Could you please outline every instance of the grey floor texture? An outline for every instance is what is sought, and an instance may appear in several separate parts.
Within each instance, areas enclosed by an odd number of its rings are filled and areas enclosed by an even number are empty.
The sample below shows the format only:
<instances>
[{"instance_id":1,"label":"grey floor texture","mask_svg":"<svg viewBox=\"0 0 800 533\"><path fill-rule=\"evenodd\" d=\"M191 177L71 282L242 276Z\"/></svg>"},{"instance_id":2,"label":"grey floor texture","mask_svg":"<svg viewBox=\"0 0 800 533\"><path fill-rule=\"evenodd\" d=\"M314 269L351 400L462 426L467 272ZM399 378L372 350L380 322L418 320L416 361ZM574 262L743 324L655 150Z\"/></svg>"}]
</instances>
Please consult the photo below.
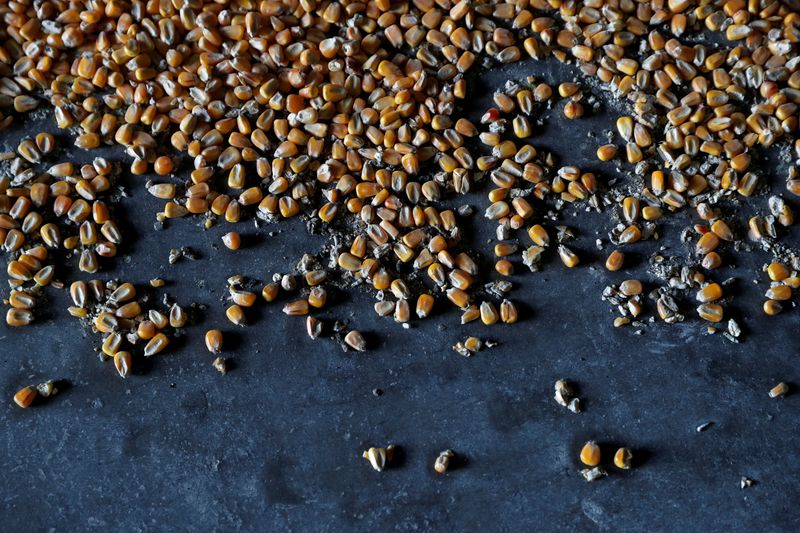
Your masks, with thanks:
<instances>
[{"instance_id":1,"label":"grey floor texture","mask_svg":"<svg viewBox=\"0 0 800 533\"><path fill-rule=\"evenodd\" d=\"M162 530L201 531L410 531L796 531L800 529L797 394L771 400L766 393L780 380L798 385L798 310L791 308L775 318L764 319L759 307L768 280L759 268L771 258L760 252L725 255L730 265L717 278L737 276L732 312L744 329L741 345L707 333L697 318L672 326L656 323L637 336L633 328L612 329L608 305L599 298L603 287L633 274L604 272L594 243L613 227L607 215L565 209L561 221L576 229L584 265L569 271L551 259L540 273L512 276L523 317L516 326L460 326L457 313L443 304L435 315L406 329L372 312L373 297L364 289L334 293L335 304L321 316L345 321L365 332L372 348L368 353L344 352L334 341L308 339L303 320L283 315L280 303L259 306L249 327L235 328L224 317L225 278L236 273L264 280L276 272L290 272L303 252L320 250L322 237L308 237L302 220L256 227L251 220L237 225L245 244L236 254L221 247L220 236L231 229L223 223L205 232L194 220L173 221L159 232L152 225L161 203L144 191L144 177L122 176L130 194L117 209L127 224L128 243L101 279L119 278L143 284L157 275L169 281L164 291L182 304L205 303L207 309L168 350L124 381L96 355L97 339L66 313L68 294L51 289L48 315L24 330L0 326L0 390L2 394L0 450L0 523L5 531ZM596 170L604 179L627 178L592 157L615 111L602 106L590 117L566 125L556 108L532 144L554 150L562 162ZM621 444L635 450L637 467L590 484L579 476L578 450L588 438L601 442L608 457ZM490 92L508 80L533 73L553 85L574 75L556 66L525 63L481 76L470 104L473 117L490 104ZM666 254L685 255L688 248L677 237L694 220L687 210L662 225L663 239L630 246L642 278L647 257L664 245ZM64 391L46 403L23 411L10 400L18 387L48 379L66 380ZM225 377L213 370L201 337L211 327L222 327L233 368ZM553 382L562 377L576 382L586 410L575 415L552 401ZM378 474L361 457L362 449L394 443L402 450L392 467ZM466 360L450 348L469 334L500 342ZM491 258L492 227L477 214L472 245ZM450 447L464 459L444 476L431 470L437 453ZM52 125L44 121L13 128L0 139L11 147L22 134ZM168 266L169 249L190 245L200 257ZM743 214L766 211L766 193L741 206ZM763 172L774 191L780 191L786 168ZM477 193L452 204L470 203L481 213L488 201ZM94 157L65 146L65 154L78 160ZM743 475L756 482L750 489L739 488ZM791 227L786 243L797 243L797 230ZM111 157L125 158L119 150L105 150Z\"/></svg>"}]
</instances>

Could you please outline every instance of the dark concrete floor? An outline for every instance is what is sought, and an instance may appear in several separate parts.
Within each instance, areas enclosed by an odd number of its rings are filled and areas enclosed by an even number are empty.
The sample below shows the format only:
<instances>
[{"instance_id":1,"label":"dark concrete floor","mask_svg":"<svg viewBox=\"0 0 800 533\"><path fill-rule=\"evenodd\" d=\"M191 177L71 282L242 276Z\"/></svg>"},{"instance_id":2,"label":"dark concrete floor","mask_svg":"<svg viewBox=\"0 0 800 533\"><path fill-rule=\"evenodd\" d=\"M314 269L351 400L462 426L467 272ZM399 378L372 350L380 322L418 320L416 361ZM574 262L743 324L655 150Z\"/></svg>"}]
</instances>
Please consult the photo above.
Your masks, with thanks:
<instances>
[{"instance_id":1,"label":"dark concrete floor","mask_svg":"<svg viewBox=\"0 0 800 533\"><path fill-rule=\"evenodd\" d=\"M756 271L770 258L761 252L725 256L737 266L720 274L739 276L733 308L745 331L742 345L708 334L696 318L675 326L649 325L639 337L632 328L613 329L607 304L599 299L603 285L628 277L600 272L598 263L567 270L557 261L548 261L542 273L513 276L524 317L515 327L460 326L456 311L444 311L407 329L374 315L368 292L336 293L336 305L321 316L345 320L367 333L373 349L363 354L344 352L332 340L309 340L302 320L282 315L280 303L259 307L252 325L238 330L224 320L226 277L239 273L263 280L275 272L289 272L304 251L321 246L322 239L308 238L300 220L255 229L251 221L238 225L246 244L235 254L221 247L219 237L230 229L225 223L205 232L192 220L172 221L162 233L151 228L160 203L145 192L142 178L124 178L133 195L120 206L135 238L101 279L121 278L143 284L157 275L169 281L165 291L183 304L197 302L209 305L200 322L147 368L122 381L95 353L98 337L86 334L66 312L67 294L51 290L51 315L23 330L0 326L0 390L7 400L0 412L2 485L0 515L4 530L322 530L423 530L798 531L798 394L773 401L766 393L778 380L798 384L798 310L765 320L759 304L767 283ZM597 167L606 178L614 177L613 165L599 166L577 153L593 154L599 140L586 137L609 122L601 109L600 116L568 124L555 119L532 143L554 149L565 162ZM609 458L618 444L633 448L638 467L589 484L580 477L577 453L586 439L597 439ZM586 257L599 256L594 243L612 227L606 215L575 216L566 210L562 220L579 231L575 247ZM67 379L69 387L46 404L22 411L9 400L18 387L48 379ZM212 369L201 335L212 326L224 329L234 369L224 377ZM668 254L685 255L677 234L692 219L688 213L676 216L660 240L631 246L642 262L662 244ZM552 386L559 377L576 382L586 410L576 416L552 401ZM377 474L360 456L363 448L392 443L403 452L392 469ZM486 75L470 105L476 113L488 104L488 90L532 67L527 65ZM449 348L469 334L498 340L500 345L466 360ZM431 466L438 451L453 447L466 461L445 475L434 475ZM167 266L169 248L190 245L201 258ZM475 245L490 254L488 223L479 223ZM570 76L550 65L538 73L554 84ZM765 211L766 195L747 203L743 212ZM782 170L764 173L778 191L784 175ZM476 195L466 199L482 211L486 196ZM740 489L742 475L757 481L752 488ZM9 144L21 133L15 129L4 137ZM695 427L707 421L714 424L699 434ZM794 229L787 242L798 242Z\"/></svg>"}]
</instances>

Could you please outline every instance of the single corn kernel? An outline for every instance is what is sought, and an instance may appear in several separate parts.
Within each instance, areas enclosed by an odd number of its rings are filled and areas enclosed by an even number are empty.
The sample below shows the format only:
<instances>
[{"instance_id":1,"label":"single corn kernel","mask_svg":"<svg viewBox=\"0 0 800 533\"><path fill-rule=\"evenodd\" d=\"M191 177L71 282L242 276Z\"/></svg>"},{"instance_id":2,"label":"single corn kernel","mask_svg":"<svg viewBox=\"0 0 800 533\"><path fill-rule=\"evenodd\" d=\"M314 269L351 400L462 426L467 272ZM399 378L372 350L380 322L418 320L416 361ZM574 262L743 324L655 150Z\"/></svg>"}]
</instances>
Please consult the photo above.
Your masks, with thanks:
<instances>
[{"instance_id":1,"label":"single corn kernel","mask_svg":"<svg viewBox=\"0 0 800 533\"><path fill-rule=\"evenodd\" d=\"M612 160L616 156L617 152L617 147L613 144L606 144L598 148L596 154L598 159L605 162Z\"/></svg>"},{"instance_id":2,"label":"single corn kernel","mask_svg":"<svg viewBox=\"0 0 800 533\"><path fill-rule=\"evenodd\" d=\"M223 335L221 331L217 329L207 331L205 338L205 343L207 348L211 353L215 354L219 353L222 349L223 341Z\"/></svg>"},{"instance_id":3,"label":"single corn kernel","mask_svg":"<svg viewBox=\"0 0 800 533\"><path fill-rule=\"evenodd\" d=\"M711 226L711 231L720 239L727 241L732 241L734 237L732 231L726 222L718 218Z\"/></svg>"},{"instance_id":4,"label":"single corn kernel","mask_svg":"<svg viewBox=\"0 0 800 533\"><path fill-rule=\"evenodd\" d=\"M120 377L126 378L130 372L132 364L132 354L127 351L120 351L114 354L114 365Z\"/></svg>"},{"instance_id":5,"label":"single corn kernel","mask_svg":"<svg viewBox=\"0 0 800 533\"><path fill-rule=\"evenodd\" d=\"M480 311L481 321L486 325L490 325L494 324L499 320L499 316L495 307L491 302L484 301L480 305Z\"/></svg>"},{"instance_id":6,"label":"single corn kernel","mask_svg":"<svg viewBox=\"0 0 800 533\"><path fill-rule=\"evenodd\" d=\"M434 463L434 468L435 472L440 473L445 473L449 468L451 459L456 455L452 450L448 449L441 452L437 457Z\"/></svg>"},{"instance_id":7,"label":"single corn kernel","mask_svg":"<svg viewBox=\"0 0 800 533\"><path fill-rule=\"evenodd\" d=\"M548 246L550 241L549 236L545 228L541 224L537 224L532 226L528 230L528 234L530 238L536 245L544 247Z\"/></svg>"},{"instance_id":8,"label":"single corn kernel","mask_svg":"<svg viewBox=\"0 0 800 533\"><path fill-rule=\"evenodd\" d=\"M621 269L623 265L624 261L624 254L618 250L614 250L609 255L605 263L606 269L610 271L617 271Z\"/></svg>"},{"instance_id":9,"label":"single corn kernel","mask_svg":"<svg viewBox=\"0 0 800 533\"><path fill-rule=\"evenodd\" d=\"M695 252L699 255L705 255L713 251L718 247L720 238L713 232L708 232L703 234L696 244L695 248Z\"/></svg>"},{"instance_id":10,"label":"single corn kernel","mask_svg":"<svg viewBox=\"0 0 800 533\"><path fill-rule=\"evenodd\" d=\"M633 455L630 449L625 447L622 447L617 450L614 456L614 463L618 468L623 469L630 469L632 464Z\"/></svg>"},{"instance_id":11,"label":"single corn kernel","mask_svg":"<svg viewBox=\"0 0 800 533\"><path fill-rule=\"evenodd\" d=\"M786 383L782 382L774 386L769 392L770 399L771 398L781 397L785 395L789 392L789 387Z\"/></svg>"},{"instance_id":12,"label":"single corn kernel","mask_svg":"<svg viewBox=\"0 0 800 533\"><path fill-rule=\"evenodd\" d=\"M721 298L723 294L722 288L719 284L715 283L709 283L699 291L696 296L697 301L703 303L707 303L712 302Z\"/></svg>"},{"instance_id":13,"label":"single corn kernel","mask_svg":"<svg viewBox=\"0 0 800 533\"><path fill-rule=\"evenodd\" d=\"M234 251L239 249L241 242L241 237L239 233L235 232L230 232L222 236L222 241L225 246L229 249Z\"/></svg>"},{"instance_id":14,"label":"single corn kernel","mask_svg":"<svg viewBox=\"0 0 800 533\"><path fill-rule=\"evenodd\" d=\"M363 458L367 459L374 470L378 472L383 471L387 464L391 462L394 454L395 449L395 445L389 445L384 448L380 447L372 447L362 453Z\"/></svg>"},{"instance_id":15,"label":"single corn kernel","mask_svg":"<svg viewBox=\"0 0 800 533\"><path fill-rule=\"evenodd\" d=\"M633 279L623 281L620 285L620 291L623 295L628 296L633 296L641 294L643 290L643 286L641 281Z\"/></svg>"},{"instance_id":16,"label":"single corn kernel","mask_svg":"<svg viewBox=\"0 0 800 533\"><path fill-rule=\"evenodd\" d=\"M299 299L288 303L284 306L283 311L286 314L292 316L307 315L309 311L309 302L303 299Z\"/></svg>"},{"instance_id":17,"label":"single corn kernel","mask_svg":"<svg viewBox=\"0 0 800 533\"><path fill-rule=\"evenodd\" d=\"M792 294L792 290L789 286L785 285L776 285L767 289L765 296L772 300L785 301L791 299Z\"/></svg>"},{"instance_id":18,"label":"single corn kernel","mask_svg":"<svg viewBox=\"0 0 800 533\"><path fill-rule=\"evenodd\" d=\"M226 309L226 315L230 322L236 325L241 326L245 325L245 315L243 309L239 305L235 304Z\"/></svg>"},{"instance_id":19,"label":"single corn kernel","mask_svg":"<svg viewBox=\"0 0 800 533\"><path fill-rule=\"evenodd\" d=\"M571 250L567 247L563 245L559 245L558 250L559 256L562 262L566 267L571 268L575 267L579 262L579 257Z\"/></svg>"},{"instance_id":20,"label":"single corn kernel","mask_svg":"<svg viewBox=\"0 0 800 533\"><path fill-rule=\"evenodd\" d=\"M769 316L773 316L779 314L782 310L782 306L779 301L771 300L766 300L762 307L765 314Z\"/></svg>"},{"instance_id":21,"label":"single corn kernel","mask_svg":"<svg viewBox=\"0 0 800 533\"><path fill-rule=\"evenodd\" d=\"M593 467L599 465L601 458L601 452L600 448L595 441L587 441L581 450L580 455L580 459L585 465Z\"/></svg>"},{"instance_id":22,"label":"single corn kernel","mask_svg":"<svg viewBox=\"0 0 800 533\"><path fill-rule=\"evenodd\" d=\"M717 304L705 303L697 307L697 311L699 316L705 320L712 322L720 322L723 317L723 307Z\"/></svg>"},{"instance_id":23,"label":"single corn kernel","mask_svg":"<svg viewBox=\"0 0 800 533\"><path fill-rule=\"evenodd\" d=\"M361 333L356 330L352 330L345 336L344 340L347 345L351 348L357 351L363 352L367 350L367 345L366 341Z\"/></svg>"},{"instance_id":24,"label":"single corn kernel","mask_svg":"<svg viewBox=\"0 0 800 533\"><path fill-rule=\"evenodd\" d=\"M773 262L768 266L767 271L769 276L772 281L782 281L790 276L790 272L788 267L784 263L778 262Z\"/></svg>"},{"instance_id":25,"label":"single corn kernel","mask_svg":"<svg viewBox=\"0 0 800 533\"><path fill-rule=\"evenodd\" d=\"M22 408L26 408L30 406L38 395L37 389L32 386L27 386L17 392L14 396L14 400L17 405Z\"/></svg>"}]
</instances>

